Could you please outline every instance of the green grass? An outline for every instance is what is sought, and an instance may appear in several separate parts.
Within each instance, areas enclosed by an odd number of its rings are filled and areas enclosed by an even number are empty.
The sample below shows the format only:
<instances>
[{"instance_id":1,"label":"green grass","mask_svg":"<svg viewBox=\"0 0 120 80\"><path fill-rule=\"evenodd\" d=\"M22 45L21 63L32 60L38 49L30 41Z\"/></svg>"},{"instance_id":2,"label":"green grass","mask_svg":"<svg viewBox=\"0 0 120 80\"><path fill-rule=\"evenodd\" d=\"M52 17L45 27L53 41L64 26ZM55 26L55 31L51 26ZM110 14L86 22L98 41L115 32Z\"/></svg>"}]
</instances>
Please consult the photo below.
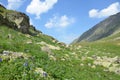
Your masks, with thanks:
<instances>
[{"instance_id":1,"label":"green grass","mask_svg":"<svg viewBox=\"0 0 120 80\"><path fill-rule=\"evenodd\" d=\"M120 53L120 45L118 45L119 41L95 41L97 42L93 42L87 43L89 42L79 43L81 44L78 44L82 46L81 51L85 52L84 53L88 51L89 51L90 54L88 54L89 56L92 55L96 54L100 56L108 56L112 57L116 56L120 56L119 51ZM111 54L106 54L109 53ZM101 52L101 53L100 54L100 52Z\"/></svg>"},{"instance_id":2,"label":"green grass","mask_svg":"<svg viewBox=\"0 0 120 80\"><path fill-rule=\"evenodd\" d=\"M104 43L100 42L92 43L85 43L79 44L83 47L81 49L75 50L78 45L75 46L73 50L70 50L70 48L66 48L56 43L52 42L53 38L49 36L41 34L29 37L26 37L26 35L12 29L5 26L0 26L0 52L1 54L3 50L5 50L17 52L22 52L27 55L28 55L32 56L27 59L21 58L17 58L10 61L8 60L4 60L1 62L0 63L0 80L66 80L64 79L69 80L119 80L120 76L120 75L110 72L105 72L104 70L105 68L101 66L96 66L96 68L92 68L88 66L88 64L92 64L93 66L93 60L88 59L84 60L82 60L82 57L85 56L91 56L97 54L95 55L104 56L104 55L111 56L119 56L120 48L120 46L119 46L114 43ZM56 56L56 61L50 59L47 52L41 51L41 49L42 45L38 45L35 43L43 41L47 43L48 44L56 46L60 46L61 50L51 50L54 56L55 58ZM41 68L50 76L46 77L41 77L40 74L36 74L35 71L36 68ZM69 59L63 60L60 59L65 58L65 54L69 56ZM26 41L28 41L30 40L33 42L30 44L26 44ZM70 54L74 52L77 54L78 60L74 54ZM24 66L24 63L28 62L28 66ZM11 34L11 38L8 38L8 34ZM106 54L101 54L104 53L110 53L110 55ZM79 65L81 64L84 64L84 66ZM100 53L96 52L98 51L102 52ZM88 52L88 54L84 54L87 52ZM0 57L1 59L1 55Z\"/></svg>"}]
</instances>

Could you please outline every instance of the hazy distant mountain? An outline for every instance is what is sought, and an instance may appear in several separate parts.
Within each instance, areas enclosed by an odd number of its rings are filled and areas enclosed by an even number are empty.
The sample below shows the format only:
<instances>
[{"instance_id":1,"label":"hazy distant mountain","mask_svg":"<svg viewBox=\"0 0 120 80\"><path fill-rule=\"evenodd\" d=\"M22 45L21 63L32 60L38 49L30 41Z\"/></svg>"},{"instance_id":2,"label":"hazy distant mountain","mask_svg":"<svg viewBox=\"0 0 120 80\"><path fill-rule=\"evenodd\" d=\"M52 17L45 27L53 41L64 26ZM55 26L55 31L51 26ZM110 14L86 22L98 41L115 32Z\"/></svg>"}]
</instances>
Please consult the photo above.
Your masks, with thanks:
<instances>
[{"instance_id":1,"label":"hazy distant mountain","mask_svg":"<svg viewBox=\"0 0 120 80\"><path fill-rule=\"evenodd\" d=\"M119 30L120 32L120 13L118 13L116 14L111 16L101 22L94 26L90 29L84 33L77 39L73 41L73 43L82 42L80 41L85 41L90 42L102 39L107 37L113 34L118 33Z\"/></svg>"}]
</instances>

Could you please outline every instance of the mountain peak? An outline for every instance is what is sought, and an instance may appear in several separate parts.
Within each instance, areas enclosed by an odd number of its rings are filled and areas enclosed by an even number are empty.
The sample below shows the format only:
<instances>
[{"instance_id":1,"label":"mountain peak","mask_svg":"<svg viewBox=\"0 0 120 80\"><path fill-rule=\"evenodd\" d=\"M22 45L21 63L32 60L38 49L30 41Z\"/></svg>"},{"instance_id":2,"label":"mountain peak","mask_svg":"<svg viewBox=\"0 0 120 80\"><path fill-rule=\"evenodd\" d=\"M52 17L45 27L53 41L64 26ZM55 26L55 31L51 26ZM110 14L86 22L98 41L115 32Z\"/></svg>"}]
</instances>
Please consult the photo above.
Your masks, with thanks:
<instances>
[{"instance_id":1,"label":"mountain peak","mask_svg":"<svg viewBox=\"0 0 120 80\"><path fill-rule=\"evenodd\" d=\"M90 42L102 39L107 37L113 34L117 31L120 30L120 12L116 14L111 16L97 24L87 31L80 36L79 38L74 41L74 43L81 42L81 41L85 41Z\"/></svg>"}]
</instances>

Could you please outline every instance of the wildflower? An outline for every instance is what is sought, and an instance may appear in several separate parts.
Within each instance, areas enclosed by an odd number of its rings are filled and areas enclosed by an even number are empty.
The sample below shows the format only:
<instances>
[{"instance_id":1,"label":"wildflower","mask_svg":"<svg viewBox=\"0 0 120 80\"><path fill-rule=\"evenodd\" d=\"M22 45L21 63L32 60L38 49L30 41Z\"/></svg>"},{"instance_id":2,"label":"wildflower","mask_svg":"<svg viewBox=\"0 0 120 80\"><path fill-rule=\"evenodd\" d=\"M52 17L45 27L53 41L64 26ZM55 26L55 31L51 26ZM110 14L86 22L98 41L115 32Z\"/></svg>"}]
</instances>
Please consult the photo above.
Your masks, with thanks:
<instances>
[{"instance_id":1,"label":"wildflower","mask_svg":"<svg viewBox=\"0 0 120 80\"><path fill-rule=\"evenodd\" d=\"M26 62L22 65L24 66L28 66L28 62Z\"/></svg>"},{"instance_id":2,"label":"wildflower","mask_svg":"<svg viewBox=\"0 0 120 80\"><path fill-rule=\"evenodd\" d=\"M2 62L2 58L0 58L0 62Z\"/></svg>"},{"instance_id":3,"label":"wildflower","mask_svg":"<svg viewBox=\"0 0 120 80\"><path fill-rule=\"evenodd\" d=\"M47 73L45 72L43 72L43 76L46 77L47 77Z\"/></svg>"}]
</instances>

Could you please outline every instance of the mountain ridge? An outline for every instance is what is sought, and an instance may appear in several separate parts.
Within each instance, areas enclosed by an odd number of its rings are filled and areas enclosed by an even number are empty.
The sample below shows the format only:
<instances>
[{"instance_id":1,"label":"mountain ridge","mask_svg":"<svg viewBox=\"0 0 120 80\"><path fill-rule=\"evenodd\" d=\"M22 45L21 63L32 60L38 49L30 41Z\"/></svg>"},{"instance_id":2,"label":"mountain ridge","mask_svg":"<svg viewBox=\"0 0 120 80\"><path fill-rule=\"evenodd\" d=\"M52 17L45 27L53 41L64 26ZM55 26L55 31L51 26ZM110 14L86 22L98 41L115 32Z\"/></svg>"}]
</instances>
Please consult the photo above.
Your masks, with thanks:
<instances>
[{"instance_id":1,"label":"mountain ridge","mask_svg":"<svg viewBox=\"0 0 120 80\"><path fill-rule=\"evenodd\" d=\"M76 39L77 40L72 42L75 43L83 41L92 42L93 41L100 40L101 39L109 36L120 30L120 12L116 14L111 16L97 24L87 31L83 33L80 37Z\"/></svg>"}]
</instances>

